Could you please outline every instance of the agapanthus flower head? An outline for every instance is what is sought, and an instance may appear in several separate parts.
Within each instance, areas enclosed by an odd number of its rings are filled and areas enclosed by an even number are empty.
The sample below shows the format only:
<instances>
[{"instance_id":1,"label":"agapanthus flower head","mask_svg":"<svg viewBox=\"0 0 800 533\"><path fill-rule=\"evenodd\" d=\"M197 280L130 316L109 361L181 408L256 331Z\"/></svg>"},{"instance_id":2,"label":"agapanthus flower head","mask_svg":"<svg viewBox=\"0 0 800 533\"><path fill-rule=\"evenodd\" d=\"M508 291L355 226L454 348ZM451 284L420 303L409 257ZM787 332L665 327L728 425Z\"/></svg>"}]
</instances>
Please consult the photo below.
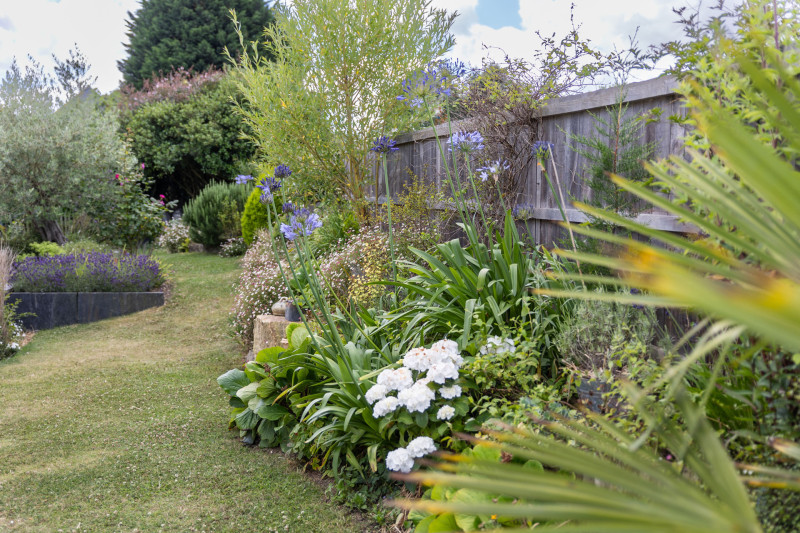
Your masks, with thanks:
<instances>
[{"instance_id":1,"label":"agapanthus flower head","mask_svg":"<svg viewBox=\"0 0 800 533\"><path fill-rule=\"evenodd\" d=\"M317 214L312 212L306 208L298 208L290 217L288 224L281 224L280 229L286 239L291 241L295 240L298 236L309 236L317 229L323 225Z\"/></svg>"},{"instance_id":2,"label":"agapanthus flower head","mask_svg":"<svg viewBox=\"0 0 800 533\"><path fill-rule=\"evenodd\" d=\"M411 107L420 107L423 103L426 97L434 98L442 96L450 96L451 93L448 81L452 75L447 71L440 68L436 65L431 65L426 69L416 73L411 77L403 81L402 86L403 94L397 97L397 100L404 101Z\"/></svg>"},{"instance_id":3,"label":"agapanthus flower head","mask_svg":"<svg viewBox=\"0 0 800 533\"><path fill-rule=\"evenodd\" d=\"M510 165L504 160L502 161L498 160L488 164L487 166L479 168L476 171L481 179L484 183L491 175L496 182L499 175L502 171L510 168Z\"/></svg>"},{"instance_id":4,"label":"agapanthus flower head","mask_svg":"<svg viewBox=\"0 0 800 533\"><path fill-rule=\"evenodd\" d=\"M460 151L466 154L478 151L484 149L483 141L484 139L478 131L468 132L460 131L451 135L448 148L450 152Z\"/></svg>"},{"instance_id":5,"label":"agapanthus flower head","mask_svg":"<svg viewBox=\"0 0 800 533\"><path fill-rule=\"evenodd\" d=\"M395 147L396 142L384 135L377 138L373 146L370 150L377 153L387 153L399 150L399 149Z\"/></svg>"},{"instance_id":6,"label":"agapanthus flower head","mask_svg":"<svg viewBox=\"0 0 800 533\"><path fill-rule=\"evenodd\" d=\"M532 150L533 155L540 157L544 157L549 152L554 149L555 145L553 143L545 141L537 141L533 143Z\"/></svg>"},{"instance_id":7,"label":"agapanthus flower head","mask_svg":"<svg viewBox=\"0 0 800 533\"><path fill-rule=\"evenodd\" d=\"M295 209L295 208L294 204L290 201L288 202L283 203L282 208L282 212L285 213L294 213Z\"/></svg>"},{"instance_id":8,"label":"agapanthus flower head","mask_svg":"<svg viewBox=\"0 0 800 533\"><path fill-rule=\"evenodd\" d=\"M262 190L262 193L260 198L262 203L272 203L274 193L281 188L282 182L273 177L264 177L256 187Z\"/></svg>"},{"instance_id":9,"label":"agapanthus flower head","mask_svg":"<svg viewBox=\"0 0 800 533\"><path fill-rule=\"evenodd\" d=\"M452 80L459 78L465 75L469 70L465 63L457 59L447 59L439 61L438 66L440 72L445 72L449 75L449 79Z\"/></svg>"},{"instance_id":10,"label":"agapanthus flower head","mask_svg":"<svg viewBox=\"0 0 800 533\"><path fill-rule=\"evenodd\" d=\"M534 212L535 206L531 204L519 204L514 207L512 211L512 215L516 218L523 219L527 219L531 217Z\"/></svg>"},{"instance_id":11,"label":"agapanthus flower head","mask_svg":"<svg viewBox=\"0 0 800 533\"><path fill-rule=\"evenodd\" d=\"M235 178L235 183L238 184L245 184L254 179L251 175L237 175Z\"/></svg>"},{"instance_id":12,"label":"agapanthus flower head","mask_svg":"<svg viewBox=\"0 0 800 533\"><path fill-rule=\"evenodd\" d=\"M278 179L282 179L287 177L291 174L291 170L288 166L281 164L276 167L274 173L274 177Z\"/></svg>"}]
</instances>

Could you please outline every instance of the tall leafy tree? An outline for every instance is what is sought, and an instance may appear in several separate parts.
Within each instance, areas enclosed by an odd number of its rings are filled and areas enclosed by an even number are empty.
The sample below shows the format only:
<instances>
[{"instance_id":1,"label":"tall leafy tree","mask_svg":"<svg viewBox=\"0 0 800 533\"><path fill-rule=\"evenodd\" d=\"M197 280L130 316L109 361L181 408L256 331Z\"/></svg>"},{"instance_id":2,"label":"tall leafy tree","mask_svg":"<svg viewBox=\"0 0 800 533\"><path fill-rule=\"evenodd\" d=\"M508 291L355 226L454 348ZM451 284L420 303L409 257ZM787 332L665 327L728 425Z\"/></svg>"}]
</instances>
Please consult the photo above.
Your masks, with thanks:
<instances>
[{"instance_id":1,"label":"tall leafy tree","mask_svg":"<svg viewBox=\"0 0 800 533\"><path fill-rule=\"evenodd\" d=\"M250 38L257 38L273 19L272 13L264 0L142 0L142 6L134 13L128 12L127 33L129 44L125 45L129 55L118 63L118 68L123 74L124 82L141 89L144 80L181 68L203 71L211 67L221 68L225 62L222 52L225 47L234 48L238 45L238 39L230 22L229 10L235 9L241 23L241 32Z\"/></svg>"}]
</instances>

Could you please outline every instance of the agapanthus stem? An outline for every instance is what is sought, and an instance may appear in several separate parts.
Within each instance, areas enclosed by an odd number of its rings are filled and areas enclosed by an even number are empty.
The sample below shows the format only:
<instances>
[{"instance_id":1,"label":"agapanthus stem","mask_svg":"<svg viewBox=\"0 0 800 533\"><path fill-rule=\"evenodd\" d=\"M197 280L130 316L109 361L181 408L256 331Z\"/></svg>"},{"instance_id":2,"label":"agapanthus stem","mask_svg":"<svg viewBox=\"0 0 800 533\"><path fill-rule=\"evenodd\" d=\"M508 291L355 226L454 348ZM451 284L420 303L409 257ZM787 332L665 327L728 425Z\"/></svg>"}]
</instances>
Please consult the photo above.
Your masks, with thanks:
<instances>
[{"instance_id":1,"label":"agapanthus stem","mask_svg":"<svg viewBox=\"0 0 800 533\"><path fill-rule=\"evenodd\" d=\"M397 281L397 269L394 244L393 235L393 228L391 208L392 199L389 187L388 172L388 167L387 163L386 152L382 152L382 159L385 187L385 193L387 209L388 227L390 249L393 275L393 281ZM395 283L394 288L395 301L397 298L397 293L398 289ZM376 189L376 198L377 196L377 187Z\"/></svg>"}]
</instances>

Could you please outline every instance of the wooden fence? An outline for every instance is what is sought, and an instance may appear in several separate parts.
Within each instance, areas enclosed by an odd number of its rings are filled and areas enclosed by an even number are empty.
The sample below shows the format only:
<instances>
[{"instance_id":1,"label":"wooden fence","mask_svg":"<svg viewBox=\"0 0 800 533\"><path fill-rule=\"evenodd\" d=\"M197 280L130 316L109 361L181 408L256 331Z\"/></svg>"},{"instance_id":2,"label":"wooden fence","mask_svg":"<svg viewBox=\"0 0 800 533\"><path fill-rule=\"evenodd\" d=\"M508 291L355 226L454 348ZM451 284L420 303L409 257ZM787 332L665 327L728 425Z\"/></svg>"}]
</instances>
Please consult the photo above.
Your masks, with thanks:
<instances>
[{"instance_id":1,"label":"wooden fence","mask_svg":"<svg viewBox=\"0 0 800 533\"><path fill-rule=\"evenodd\" d=\"M595 120L590 113L597 115L605 113L605 107L616 104L619 94L618 89L605 89L551 100L541 112L541 139L555 144L553 153L564 197L585 201L591 199L591 189L587 186L583 176L590 163L569 146L570 134L591 137L594 133ZM661 112L658 120L648 121L643 127L642 142L655 144L655 158L684 153L683 137L685 129L668 118L682 113L682 104L675 92L676 82L671 77L666 77L630 84L625 95L628 116L636 116L660 107ZM396 139L399 150L389 155L388 162L389 188L394 199L411 179L409 172L437 186L441 192L445 176L442 158L436 142L437 135L445 147L449 130L448 125L444 124L400 136ZM527 228L536 243L548 246L564 237L563 229L557 223L562 217L545 178L534 163L523 169L522 193L515 204L526 206ZM678 222L675 217L654 207L639 214L636 220L651 227L674 232L693 232L695 228ZM587 217L568 204L567 215L572 222L583 222ZM462 121L452 124L453 131L468 127L468 122ZM385 199L382 185L379 191L379 200Z\"/></svg>"}]
</instances>

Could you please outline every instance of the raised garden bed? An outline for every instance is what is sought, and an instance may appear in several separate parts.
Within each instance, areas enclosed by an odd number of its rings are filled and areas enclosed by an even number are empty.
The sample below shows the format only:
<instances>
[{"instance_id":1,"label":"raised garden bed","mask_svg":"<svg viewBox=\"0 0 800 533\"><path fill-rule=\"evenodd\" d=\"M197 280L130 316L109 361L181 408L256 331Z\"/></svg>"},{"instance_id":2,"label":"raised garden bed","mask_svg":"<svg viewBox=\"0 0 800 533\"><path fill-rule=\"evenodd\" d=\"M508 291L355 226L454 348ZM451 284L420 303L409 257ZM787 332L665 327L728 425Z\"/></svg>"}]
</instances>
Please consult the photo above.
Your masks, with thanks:
<instances>
[{"instance_id":1,"label":"raised garden bed","mask_svg":"<svg viewBox=\"0 0 800 533\"><path fill-rule=\"evenodd\" d=\"M25 328L40 330L78 323L87 323L132 313L164 304L164 292L20 292L7 295L9 302L20 301L16 310L18 314L32 313L32 315L23 316L20 320Z\"/></svg>"}]
</instances>

